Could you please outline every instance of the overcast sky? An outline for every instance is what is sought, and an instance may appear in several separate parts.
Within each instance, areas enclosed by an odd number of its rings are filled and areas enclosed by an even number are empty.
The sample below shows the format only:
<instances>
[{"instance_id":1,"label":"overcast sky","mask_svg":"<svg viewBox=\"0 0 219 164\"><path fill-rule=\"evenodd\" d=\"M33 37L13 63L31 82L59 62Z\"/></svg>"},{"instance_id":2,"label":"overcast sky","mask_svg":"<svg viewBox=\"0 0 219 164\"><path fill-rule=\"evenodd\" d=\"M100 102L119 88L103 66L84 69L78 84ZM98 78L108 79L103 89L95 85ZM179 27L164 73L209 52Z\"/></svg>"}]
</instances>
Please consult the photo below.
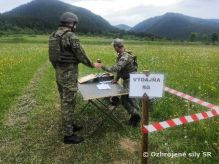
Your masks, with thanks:
<instances>
[{"instance_id":1,"label":"overcast sky","mask_svg":"<svg viewBox=\"0 0 219 164\"><path fill-rule=\"evenodd\" d=\"M60 0L73 5L82 7L86 8L90 10L96 14L100 15L108 21L113 25L122 24L126 24L132 26L148 18L155 16L161 15L167 12L173 12L182 13L186 15L203 18L208 18L219 19L219 0ZM0 13L8 11L20 5L32 1L30 0L0 0Z\"/></svg>"}]
</instances>

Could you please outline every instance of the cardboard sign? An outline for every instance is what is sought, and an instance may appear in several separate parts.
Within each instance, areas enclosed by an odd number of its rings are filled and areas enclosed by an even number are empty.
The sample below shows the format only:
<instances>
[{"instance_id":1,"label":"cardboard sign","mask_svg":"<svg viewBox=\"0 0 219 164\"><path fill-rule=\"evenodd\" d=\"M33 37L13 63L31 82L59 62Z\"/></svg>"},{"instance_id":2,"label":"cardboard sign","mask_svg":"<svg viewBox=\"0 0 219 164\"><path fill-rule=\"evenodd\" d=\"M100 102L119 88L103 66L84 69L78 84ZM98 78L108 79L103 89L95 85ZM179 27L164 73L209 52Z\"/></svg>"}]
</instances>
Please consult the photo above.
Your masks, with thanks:
<instances>
[{"instance_id":1,"label":"cardboard sign","mask_svg":"<svg viewBox=\"0 0 219 164\"><path fill-rule=\"evenodd\" d=\"M95 74L91 74L86 76L85 76L78 79L78 82L81 84L86 82L90 80L92 80L96 78L96 75Z\"/></svg>"},{"instance_id":2,"label":"cardboard sign","mask_svg":"<svg viewBox=\"0 0 219 164\"><path fill-rule=\"evenodd\" d=\"M114 75L110 73L103 73L101 74L90 74L86 76L82 77L78 79L78 82L81 84L85 83L91 80L95 80L102 81L112 80L114 77Z\"/></svg>"},{"instance_id":3,"label":"cardboard sign","mask_svg":"<svg viewBox=\"0 0 219 164\"><path fill-rule=\"evenodd\" d=\"M132 97L140 97L142 98L145 93L146 93L148 97L152 98L153 97L161 97L163 96L164 86L164 75L162 74L150 74L147 76L146 74L140 73L142 74L130 74L130 79L129 96Z\"/></svg>"}]
</instances>

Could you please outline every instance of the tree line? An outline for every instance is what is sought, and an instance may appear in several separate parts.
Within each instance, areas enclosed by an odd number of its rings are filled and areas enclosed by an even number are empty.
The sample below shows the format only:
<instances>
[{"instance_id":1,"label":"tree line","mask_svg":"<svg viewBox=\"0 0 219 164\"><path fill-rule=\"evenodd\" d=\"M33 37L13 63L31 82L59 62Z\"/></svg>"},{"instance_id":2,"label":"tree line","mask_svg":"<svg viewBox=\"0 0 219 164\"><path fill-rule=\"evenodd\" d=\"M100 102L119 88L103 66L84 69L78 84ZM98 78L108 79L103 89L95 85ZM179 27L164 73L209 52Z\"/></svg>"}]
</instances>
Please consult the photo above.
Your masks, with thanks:
<instances>
[{"instance_id":1,"label":"tree line","mask_svg":"<svg viewBox=\"0 0 219 164\"><path fill-rule=\"evenodd\" d=\"M210 35L206 33L202 34L196 33L197 32L192 32L190 35L189 41L193 42L198 41L203 41L205 43L211 43L209 42L216 44L214 43L218 42L218 33L214 33L210 34Z\"/></svg>"}]
</instances>

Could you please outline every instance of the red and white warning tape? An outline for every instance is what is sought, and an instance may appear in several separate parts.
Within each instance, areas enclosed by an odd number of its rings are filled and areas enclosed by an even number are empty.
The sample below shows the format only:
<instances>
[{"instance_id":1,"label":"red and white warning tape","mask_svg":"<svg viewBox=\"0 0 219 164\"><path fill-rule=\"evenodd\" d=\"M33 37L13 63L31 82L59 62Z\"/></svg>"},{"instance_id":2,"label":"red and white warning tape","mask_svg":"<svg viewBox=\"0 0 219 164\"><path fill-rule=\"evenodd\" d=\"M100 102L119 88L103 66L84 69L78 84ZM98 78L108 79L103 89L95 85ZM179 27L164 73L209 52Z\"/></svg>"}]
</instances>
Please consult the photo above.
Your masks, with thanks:
<instances>
[{"instance_id":1,"label":"red and white warning tape","mask_svg":"<svg viewBox=\"0 0 219 164\"><path fill-rule=\"evenodd\" d=\"M210 118L219 115L219 107L215 105L193 97L178 91L167 87L165 87L165 91L166 91L172 94L183 98L201 105L211 109L210 111L194 114L187 116L183 116L178 118L172 119L165 121L148 125L143 125L142 130L143 133L149 133L162 130L167 128L174 127L180 125L198 121L201 120Z\"/></svg>"},{"instance_id":2,"label":"red and white warning tape","mask_svg":"<svg viewBox=\"0 0 219 164\"><path fill-rule=\"evenodd\" d=\"M183 116L179 118L172 119L165 121L148 125L144 125L142 129L142 132L145 133L149 133L162 130L167 128L174 127L180 125L189 123L205 119L217 116L218 114L219 116L219 109L209 111L200 113L187 116Z\"/></svg>"},{"instance_id":3,"label":"red and white warning tape","mask_svg":"<svg viewBox=\"0 0 219 164\"><path fill-rule=\"evenodd\" d=\"M198 104L208 108L211 109L219 109L219 107L213 104L211 104L202 100L199 99L186 94L170 88L169 87L165 87L165 91L170 93L172 94L188 100L190 101Z\"/></svg>"}]
</instances>

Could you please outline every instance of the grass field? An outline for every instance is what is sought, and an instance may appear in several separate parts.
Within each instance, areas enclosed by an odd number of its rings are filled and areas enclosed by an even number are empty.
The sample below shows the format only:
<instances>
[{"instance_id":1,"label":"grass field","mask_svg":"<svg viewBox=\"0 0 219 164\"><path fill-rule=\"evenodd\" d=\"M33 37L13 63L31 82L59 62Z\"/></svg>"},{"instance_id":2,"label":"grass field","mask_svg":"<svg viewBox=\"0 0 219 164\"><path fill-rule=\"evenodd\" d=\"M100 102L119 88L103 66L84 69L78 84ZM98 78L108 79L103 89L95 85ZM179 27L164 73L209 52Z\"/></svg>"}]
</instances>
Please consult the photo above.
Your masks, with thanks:
<instances>
[{"instance_id":1,"label":"grass field","mask_svg":"<svg viewBox=\"0 0 219 164\"><path fill-rule=\"evenodd\" d=\"M93 133L97 124L103 117L100 113L94 112L93 107L89 107L81 117L80 110L85 103L78 94L75 117L85 128L80 134L85 136L86 140L83 144L77 145L64 145L62 142L59 98L55 82L54 72L48 60L47 53L47 36L9 36L11 37L0 37L0 132L0 163L73 163L102 164L106 163L125 164L137 164L141 162L141 132L139 127L135 129L128 127L126 131L115 127L109 120L101 124L102 128ZM131 50L138 56L139 70L143 70L147 69L153 72L161 72L165 74L165 85L198 98L205 100L214 104L219 105L219 46L184 43L179 43L153 42L134 40L128 40L126 43L127 48ZM181 158L159 157L150 157L150 163L155 164L171 163L176 164L186 163L215 164L219 162L219 117L210 119L177 127L163 131L153 133L149 135L149 148L150 152L177 153L197 153L210 152L213 157L193 157ZM198 113L208 109L178 98L166 93L164 97L153 104L150 113L150 122L161 121L171 118ZM108 65L112 65L115 61L116 56L110 44L111 38L89 37L80 37L86 51L90 58L94 61L98 58ZM116 111L117 116L124 122L130 118L122 107ZM99 71L80 65L80 76Z\"/></svg>"}]
</instances>

